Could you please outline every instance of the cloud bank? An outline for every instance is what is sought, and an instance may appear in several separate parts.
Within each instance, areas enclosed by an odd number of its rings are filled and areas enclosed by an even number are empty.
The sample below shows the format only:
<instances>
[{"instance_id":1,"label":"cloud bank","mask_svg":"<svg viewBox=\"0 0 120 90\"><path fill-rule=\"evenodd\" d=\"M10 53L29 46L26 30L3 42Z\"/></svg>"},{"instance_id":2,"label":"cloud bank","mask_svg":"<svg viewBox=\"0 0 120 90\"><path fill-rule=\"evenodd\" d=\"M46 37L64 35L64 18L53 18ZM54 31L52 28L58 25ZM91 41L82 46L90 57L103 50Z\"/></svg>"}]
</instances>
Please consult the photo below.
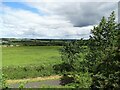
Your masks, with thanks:
<instances>
[{"instance_id":1,"label":"cloud bank","mask_svg":"<svg viewBox=\"0 0 120 90\"><path fill-rule=\"evenodd\" d=\"M31 10L26 10L21 8L17 9L3 4L0 6L1 10L0 11L0 36L3 37L12 37L27 38L31 38L50 39L76 39L85 38L85 39L89 38L90 32L94 25L97 25L102 17L103 16L104 16L108 17L110 13L114 10L115 11L117 11L117 3L109 2L110 3L100 2L66 2L68 3L62 2L52 2L43 1L39 2L24 2L24 4L30 7L35 8L39 11L36 13Z\"/></svg>"}]
</instances>

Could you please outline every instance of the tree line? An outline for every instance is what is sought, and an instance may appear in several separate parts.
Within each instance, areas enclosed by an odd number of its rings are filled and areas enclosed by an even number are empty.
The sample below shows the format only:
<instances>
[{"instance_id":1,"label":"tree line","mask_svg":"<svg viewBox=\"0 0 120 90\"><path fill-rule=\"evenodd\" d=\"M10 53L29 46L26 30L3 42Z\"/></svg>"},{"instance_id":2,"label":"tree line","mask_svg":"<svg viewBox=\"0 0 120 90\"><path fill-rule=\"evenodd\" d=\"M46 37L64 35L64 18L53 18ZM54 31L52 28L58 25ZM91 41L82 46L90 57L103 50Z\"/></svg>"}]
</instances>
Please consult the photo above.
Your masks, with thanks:
<instances>
[{"instance_id":1,"label":"tree line","mask_svg":"<svg viewBox=\"0 0 120 90\"><path fill-rule=\"evenodd\" d=\"M2 38L2 45L15 45L28 46L61 46L65 45L65 42L68 42L75 41L75 40L75 39L22 39L8 38ZM88 40L84 40L82 41L82 42L81 41L82 40L76 40L76 41L77 41L81 42L82 43L83 42L84 41L84 43L86 43L87 46Z\"/></svg>"}]
</instances>

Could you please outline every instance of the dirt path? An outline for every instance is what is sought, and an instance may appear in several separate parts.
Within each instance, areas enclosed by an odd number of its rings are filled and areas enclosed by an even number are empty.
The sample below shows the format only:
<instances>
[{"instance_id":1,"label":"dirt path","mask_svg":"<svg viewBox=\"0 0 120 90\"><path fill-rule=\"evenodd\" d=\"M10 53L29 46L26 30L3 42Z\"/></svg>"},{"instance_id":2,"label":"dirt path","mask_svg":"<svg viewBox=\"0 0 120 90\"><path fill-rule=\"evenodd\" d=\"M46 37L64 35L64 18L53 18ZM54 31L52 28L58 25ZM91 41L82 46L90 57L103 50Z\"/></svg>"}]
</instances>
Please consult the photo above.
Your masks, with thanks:
<instances>
[{"instance_id":1,"label":"dirt path","mask_svg":"<svg viewBox=\"0 0 120 90\"><path fill-rule=\"evenodd\" d=\"M24 87L27 88L40 88L42 86L61 86L60 81L61 76L56 75L56 76L42 77L32 78L26 79L12 80L7 80L7 82L10 88L18 88L20 85L21 82L23 84L24 82Z\"/></svg>"}]
</instances>

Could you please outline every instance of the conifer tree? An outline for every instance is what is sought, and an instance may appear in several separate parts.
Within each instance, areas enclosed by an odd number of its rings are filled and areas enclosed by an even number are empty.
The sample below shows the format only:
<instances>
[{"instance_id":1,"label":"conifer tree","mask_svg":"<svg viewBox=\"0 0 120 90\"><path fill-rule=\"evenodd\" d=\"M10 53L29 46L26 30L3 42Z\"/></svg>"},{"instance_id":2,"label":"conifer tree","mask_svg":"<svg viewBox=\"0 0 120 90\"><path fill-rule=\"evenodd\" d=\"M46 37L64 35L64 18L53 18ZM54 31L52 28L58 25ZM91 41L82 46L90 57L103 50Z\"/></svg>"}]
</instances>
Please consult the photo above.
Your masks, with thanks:
<instances>
[{"instance_id":1,"label":"conifer tree","mask_svg":"<svg viewBox=\"0 0 120 90\"><path fill-rule=\"evenodd\" d=\"M120 73L118 68L120 68L120 61L118 57L119 56L119 52L118 48L116 51L116 49L120 43L118 42L120 38L118 38L120 34L119 35L119 30L120 30L119 26L115 21L115 12L113 11L107 21L104 16L98 26L95 26L91 32L92 32L92 36L90 38L90 42L88 46L90 50L89 54L86 57L86 58L88 61L88 68L90 73L92 73L92 81L93 79L92 87L107 88L109 88L120 87L119 80Z\"/></svg>"}]
</instances>

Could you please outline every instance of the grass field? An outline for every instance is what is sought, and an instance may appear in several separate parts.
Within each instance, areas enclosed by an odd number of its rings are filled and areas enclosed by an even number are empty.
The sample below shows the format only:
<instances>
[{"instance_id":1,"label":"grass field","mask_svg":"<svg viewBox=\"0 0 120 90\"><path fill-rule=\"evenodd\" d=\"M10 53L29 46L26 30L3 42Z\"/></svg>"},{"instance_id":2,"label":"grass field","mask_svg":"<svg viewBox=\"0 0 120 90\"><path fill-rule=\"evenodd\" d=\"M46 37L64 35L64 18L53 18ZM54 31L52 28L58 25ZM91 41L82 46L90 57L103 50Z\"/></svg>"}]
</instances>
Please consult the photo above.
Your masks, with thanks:
<instances>
[{"instance_id":1,"label":"grass field","mask_svg":"<svg viewBox=\"0 0 120 90\"><path fill-rule=\"evenodd\" d=\"M47 76L54 75L56 74L53 68L53 66L62 62L60 57L60 53L59 51L61 47L59 46L25 46L23 47L3 47L2 50L2 63L3 67L2 69L4 70L2 70L4 74L8 76L8 79L18 79L27 78L36 77Z\"/></svg>"},{"instance_id":2,"label":"grass field","mask_svg":"<svg viewBox=\"0 0 120 90\"><path fill-rule=\"evenodd\" d=\"M25 46L27 47L23 46L25 47L3 47L2 50L2 65L5 66L14 66L12 65L17 66L23 66L31 64L37 64L39 65L44 64L48 64L48 63L50 64L57 63L61 62L61 60L59 52L60 47L58 46Z\"/></svg>"}]
</instances>

